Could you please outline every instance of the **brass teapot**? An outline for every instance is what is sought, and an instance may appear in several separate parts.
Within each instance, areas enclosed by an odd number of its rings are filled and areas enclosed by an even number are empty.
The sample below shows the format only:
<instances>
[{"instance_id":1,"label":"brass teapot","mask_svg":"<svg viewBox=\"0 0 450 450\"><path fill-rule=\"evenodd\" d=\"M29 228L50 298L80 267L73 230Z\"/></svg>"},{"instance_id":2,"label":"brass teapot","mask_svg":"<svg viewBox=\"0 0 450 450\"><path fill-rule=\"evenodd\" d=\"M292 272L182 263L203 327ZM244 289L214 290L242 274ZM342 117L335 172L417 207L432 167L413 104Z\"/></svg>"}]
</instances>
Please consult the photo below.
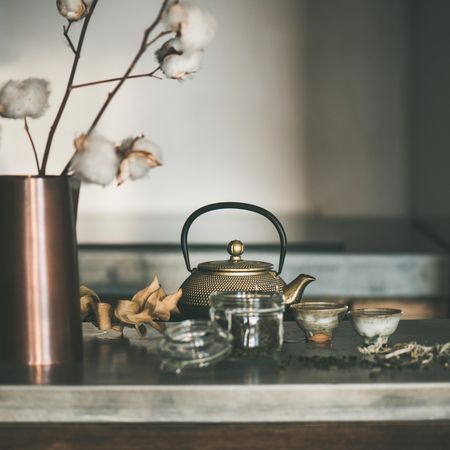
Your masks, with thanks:
<instances>
[{"instance_id":1,"label":"brass teapot","mask_svg":"<svg viewBox=\"0 0 450 450\"><path fill-rule=\"evenodd\" d=\"M181 246L187 270L192 274L184 282L181 287L183 293L178 305L181 313L188 318L209 317L209 297L211 293L218 291L283 291L286 304L294 304L300 301L305 287L316 278L302 273L287 285L279 275L282 270L286 254L287 242L285 231L279 220L270 212L260 207L251 204L236 202L222 202L208 205L193 212L186 221L183 227L181 235ZM280 240L280 255L278 271L274 271L271 263L266 262L243 260L241 256L245 248L239 240L231 241L228 245L229 260L211 261L199 264L197 268L191 269L188 248L188 232L194 220L204 213L219 209L239 209L251 211L263 215L276 227Z\"/></svg>"}]
</instances>

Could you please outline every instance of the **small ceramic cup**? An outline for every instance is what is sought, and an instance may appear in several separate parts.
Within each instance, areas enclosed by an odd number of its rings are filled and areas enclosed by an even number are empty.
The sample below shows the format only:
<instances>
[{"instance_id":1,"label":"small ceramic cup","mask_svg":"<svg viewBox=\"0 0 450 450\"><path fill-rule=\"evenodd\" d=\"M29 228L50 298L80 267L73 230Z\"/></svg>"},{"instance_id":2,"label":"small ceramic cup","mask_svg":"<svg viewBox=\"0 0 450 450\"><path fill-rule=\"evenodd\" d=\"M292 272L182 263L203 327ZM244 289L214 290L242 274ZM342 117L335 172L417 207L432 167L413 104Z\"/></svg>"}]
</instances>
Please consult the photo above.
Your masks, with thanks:
<instances>
[{"instance_id":1,"label":"small ceramic cup","mask_svg":"<svg viewBox=\"0 0 450 450\"><path fill-rule=\"evenodd\" d=\"M392 335L396 330L402 314L402 311L398 309L384 308L364 308L351 311L348 314L351 319L353 326L357 333L363 338L366 345L379 344L386 344L390 335Z\"/></svg>"},{"instance_id":2,"label":"small ceramic cup","mask_svg":"<svg viewBox=\"0 0 450 450\"><path fill-rule=\"evenodd\" d=\"M304 332L308 340L313 342L320 343L331 341L334 329L336 329L347 311L348 307L345 305L329 302L301 302L291 306L290 309L298 325Z\"/></svg>"}]
</instances>

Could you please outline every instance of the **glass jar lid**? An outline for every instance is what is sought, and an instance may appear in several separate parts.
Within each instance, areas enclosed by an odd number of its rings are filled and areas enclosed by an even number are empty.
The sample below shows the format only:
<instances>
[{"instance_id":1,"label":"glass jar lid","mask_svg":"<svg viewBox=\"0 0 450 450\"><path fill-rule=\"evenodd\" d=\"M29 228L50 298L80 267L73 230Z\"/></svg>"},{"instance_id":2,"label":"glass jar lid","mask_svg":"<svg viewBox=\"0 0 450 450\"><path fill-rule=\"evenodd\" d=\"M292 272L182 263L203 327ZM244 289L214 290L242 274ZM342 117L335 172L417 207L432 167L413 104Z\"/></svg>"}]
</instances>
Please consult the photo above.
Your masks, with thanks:
<instances>
[{"instance_id":1,"label":"glass jar lid","mask_svg":"<svg viewBox=\"0 0 450 450\"><path fill-rule=\"evenodd\" d=\"M231 351L231 336L216 323L204 320L186 320L168 328L165 332L159 348L162 357L161 370L168 372L179 373L183 370L189 368L199 368L208 366L216 363L227 357Z\"/></svg>"}]
</instances>

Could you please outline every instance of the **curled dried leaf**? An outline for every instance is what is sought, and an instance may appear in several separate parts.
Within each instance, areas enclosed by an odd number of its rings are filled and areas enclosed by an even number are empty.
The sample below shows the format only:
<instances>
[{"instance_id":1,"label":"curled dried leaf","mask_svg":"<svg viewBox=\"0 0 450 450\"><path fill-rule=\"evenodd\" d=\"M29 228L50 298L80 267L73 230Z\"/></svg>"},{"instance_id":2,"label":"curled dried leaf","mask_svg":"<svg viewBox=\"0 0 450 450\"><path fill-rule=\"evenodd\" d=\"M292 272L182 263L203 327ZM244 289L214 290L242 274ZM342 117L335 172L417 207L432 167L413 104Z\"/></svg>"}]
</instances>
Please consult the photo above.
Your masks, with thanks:
<instances>
[{"instance_id":1,"label":"curled dried leaf","mask_svg":"<svg viewBox=\"0 0 450 450\"><path fill-rule=\"evenodd\" d=\"M160 287L159 281L156 275L155 275L152 281L148 286L143 289L139 291L132 297L132 301L133 301L138 303L140 308L143 308L147 300L150 296L153 293L157 291Z\"/></svg>"},{"instance_id":2,"label":"curled dried leaf","mask_svg":"<svg viewBox=\"0 0 450 450\"><path fill-rule=\"evenodd\" d=\"M144 308L150 311L151 312L153 312L158 302L168 295L166 293L165 291L161 286L157 291L153 292L148 298L145 304Z\"/></svg>"},{"instance_id":3,"label":"curled dried leaf","mask_svg":"<svg viewBox=\"0 0 450 450\"><path fill-rule=\"evenodd\" d=\"M157 303L153 313L154 318L165 321L169 320L171 312L176 308L177 304L180 299L182 295L182 291L180 288L175 294L168 295Z\"/></svg>"},{"instance_id":4,"label":"curled dried leaf","mask_svg":"<svg viewBox=\"0 0 450 450\"><path fill-rule=\"evenodd\" d=\"M81 318L82 320L88 316L91 311L93 303L94 303L92 297L87 295L80 297L80 310Z\"/></svg>"},{"instance_id":5,"label":"curled dried leaf","mask_svg":"<svg viewBox=\"0 0 450 450\"><path fill-rule=\"evenodd\" d=\"M139 305L137 302L133 302L129 300L119 300L115 309L114 312L115 317L120 321L129 324L134 325L134 322L129 318L130 314L132 316L139 312Z\"/></svg>"},{"instance_id":6,"label":"curled dried leaf","mask_svg":"<svg viewBox=\"0 0 450 450\"><path fill-rule=\"evenodd\" d=\"M98 294L93 290L84 285L80 285L80 296L90 296L97 299L98 300L100 300Z\"/></svg>"},{"instance_id":7,"label":"curled dried leaf","mask_svg":"<svg viewBox=\"0 0 450 450\"><path fill-rule=\"evenodd\" d=\"M90 313L91 311L95 311L94 307L96 303L100 301L100 300L96 292L86 286L82 285L80 287L80 311L82 320L86 318Z\"/></svg>"}]
</instances>

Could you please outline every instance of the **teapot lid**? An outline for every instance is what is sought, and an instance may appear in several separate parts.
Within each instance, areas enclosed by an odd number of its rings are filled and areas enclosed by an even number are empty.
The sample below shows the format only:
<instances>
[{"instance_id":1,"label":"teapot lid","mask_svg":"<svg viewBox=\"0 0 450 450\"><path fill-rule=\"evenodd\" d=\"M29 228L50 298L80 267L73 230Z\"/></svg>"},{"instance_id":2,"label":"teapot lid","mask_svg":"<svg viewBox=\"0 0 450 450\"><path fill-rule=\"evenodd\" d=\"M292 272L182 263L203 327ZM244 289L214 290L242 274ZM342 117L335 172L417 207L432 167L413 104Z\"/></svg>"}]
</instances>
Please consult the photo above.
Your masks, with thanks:
<instances>
[{"instance_id":1,"label":"teapot lid","mask_svg":"<svg viewBox=\"0 0 450 450\"><path fill-rule=\"evenodd\" d=\"M229 260L211 261L198 264L198 270L213 272L267 272L273 270L273 265L270 263L257 261L243 260L240 258L246 248L240 240L233 240L227 245L227 250L230 255Z\"/></svg>"}]
</instances>

